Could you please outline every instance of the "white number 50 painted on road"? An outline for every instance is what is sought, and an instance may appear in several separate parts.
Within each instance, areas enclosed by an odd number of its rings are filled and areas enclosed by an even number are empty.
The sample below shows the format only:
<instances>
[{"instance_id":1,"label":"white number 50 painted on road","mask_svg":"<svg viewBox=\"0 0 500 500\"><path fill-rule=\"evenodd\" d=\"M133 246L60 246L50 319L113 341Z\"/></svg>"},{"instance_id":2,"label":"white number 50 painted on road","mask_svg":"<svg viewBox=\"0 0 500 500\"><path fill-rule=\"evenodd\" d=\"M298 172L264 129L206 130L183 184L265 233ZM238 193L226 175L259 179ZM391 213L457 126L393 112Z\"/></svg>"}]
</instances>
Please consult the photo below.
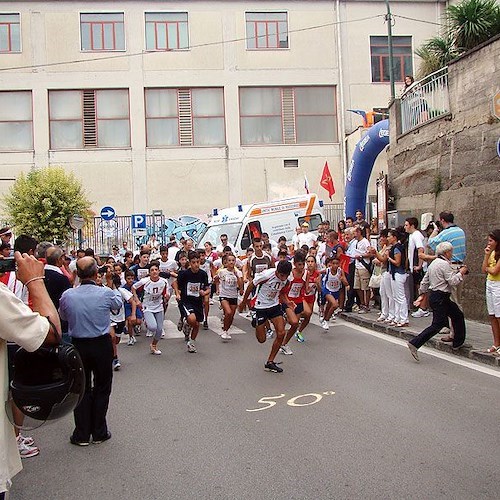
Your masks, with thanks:
<instances>
[{"instance_id":1,"label":"white number 50 painted on road","mask_svg":"<svg viewBox=\"0 0 500 500\"><path fill-rule=\"evenodd\" d=\"M317 403L323 399L323 395L333 395L336 393L333 391L326 391L322 394L314 393L309 393L296 396L292 398L287 401L287 405L293 407L301 407L310 406ZM278 403L272 400L279 399L285 397L285 394L281 394L276 396L263 397L258 400L258 403L268 405L263 407L252 409L246 409L247 412L255 412L265 410L274 406ZM296 402L299 398L312 397L313 399L308 402L302 403Z\"/></svg>"}]
</instances>

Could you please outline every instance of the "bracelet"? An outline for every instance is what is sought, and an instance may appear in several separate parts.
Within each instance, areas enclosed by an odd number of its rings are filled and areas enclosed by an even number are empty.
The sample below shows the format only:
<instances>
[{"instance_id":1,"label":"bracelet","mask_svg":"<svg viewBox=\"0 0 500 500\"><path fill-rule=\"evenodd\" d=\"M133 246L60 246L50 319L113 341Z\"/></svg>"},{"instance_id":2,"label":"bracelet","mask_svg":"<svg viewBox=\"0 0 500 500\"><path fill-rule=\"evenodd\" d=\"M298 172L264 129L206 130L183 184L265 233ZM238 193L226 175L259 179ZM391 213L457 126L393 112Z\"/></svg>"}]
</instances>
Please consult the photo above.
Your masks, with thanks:
<instances>
[{"instance_id":1,"label":"bracelet","mask_svg":"<svg viewBox=\"0 0 500 500\"><path fill-rule=\"evenodd\" d=\"M44 276L37 276L39 277L35 277L30 279L25 283L24 282L24 286L26 286L30 283L37 280L43 280L44 278Z\"/></svg>"}]
</instances>

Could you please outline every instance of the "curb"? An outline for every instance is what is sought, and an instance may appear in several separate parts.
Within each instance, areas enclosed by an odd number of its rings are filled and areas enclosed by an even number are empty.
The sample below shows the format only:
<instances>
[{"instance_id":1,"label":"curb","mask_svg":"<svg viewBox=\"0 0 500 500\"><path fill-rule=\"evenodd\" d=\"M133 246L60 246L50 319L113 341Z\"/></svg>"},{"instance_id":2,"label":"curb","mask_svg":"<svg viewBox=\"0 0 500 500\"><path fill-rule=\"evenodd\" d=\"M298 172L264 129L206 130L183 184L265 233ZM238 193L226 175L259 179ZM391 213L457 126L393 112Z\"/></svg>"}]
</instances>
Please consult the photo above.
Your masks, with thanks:
<instances>
[{"instance_id":1,"label":"curb","mask_svg":"<svg viewBox=\"0 0 500 500\"><path fill-rule=\"evenodd\" d=\"M456 351L452 349L451 345L442 342L433 337L426 344L426 346L457 356L467 358L488 365L496 367L500 367L500 357L481 351L474 349L472 345L466 343L463 347ZM346 321L395 337L408 341L417 336L418 334L406 328L397 328L380 323L354 313L341 312L339 316Z\"/></svg>"}]
</instances>

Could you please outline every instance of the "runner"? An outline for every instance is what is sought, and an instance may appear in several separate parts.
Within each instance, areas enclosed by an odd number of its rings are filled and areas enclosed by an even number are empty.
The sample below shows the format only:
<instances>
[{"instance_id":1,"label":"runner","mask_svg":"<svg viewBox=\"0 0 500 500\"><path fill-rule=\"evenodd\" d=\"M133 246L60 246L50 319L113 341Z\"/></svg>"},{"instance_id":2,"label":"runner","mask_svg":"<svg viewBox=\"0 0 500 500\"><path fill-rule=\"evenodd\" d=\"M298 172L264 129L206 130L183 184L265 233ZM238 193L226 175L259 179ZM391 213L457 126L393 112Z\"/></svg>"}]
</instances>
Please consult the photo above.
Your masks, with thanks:
<instances>
[{"instance_id":1,"label":"runner","mask_svg":"<svg viewBox=\"0 0 500 500\"><path fill-rule=\"evenodd\" d=\"M218 286L218 292L223 314L223 323L221 339L224 341L231 340L231 335L227 332L232 324L237 307L238 294L243 296L243 275L241 271L235 267L236 257L231 254L224 257L223 268L219 269L215 277L215 281Z\"/></svg>"},{"instance_id":2,"label":"runner","mask_svg":"<svg viewBox=\"0 0 500 500\"><path fill-rule=\"evenodd\" d=\"M349 289L349 285L347 279L343 270L339 267L340 263L339 259L334 257L334 258L327 259L326 263L328 267L323 278L322 292L326 305L324 317L321 325L324 330L329 330L329 321L331 318L336 319L334 313L337 308L338 308L341 285L344 284L347 292Z\"/></svg>"},{"instance_id":3,"label":"runner","mask_svg":"<svg viewBox=\"0 0 500 500\"><path fill-rule=\"evenodd\" d=\"M150 348L151 354L160 355L163 353L156 347L162 335L164 316L164 301L168 301L168 281L160 277L159 265L158 261L152 261L149 267L149 275L133 284L132 291L136 300L138 300L137 291L144 291L142 303L143 305L144 317L148 331L153 334L153 339Z\"/></svg>"},{"instance_id":4,"label":"runner","mask_svg":"<svg viewBox=\"0 0 500 500\"><path fill-rule=\"evenodd\" d=\"M208 277L208 281L210 288L210 294L204 297L204 314L203 329L208 331L208 320L210 305L214 304L212 298L211 300L213 280L212 269L213 269L211 257L207 258L206 254L204 249L198 249L197 251L199 255L200 261L200 269L206 272Z\"/></svg>"},{"instance_id":5,"label":"runner","mask_svg":"<svg viewBox=\"0 0 500 500\"><path fill-rule=\"evenodd\" d=\"M276 338L272 346L269 357L265 365L265 369L272 372L279 373L284 371L274 360L284 339L285 331L285 325L283 317L283 311L280 302L288 304L293 307L292 303L289 302L284 291L288 283L288 277L292 269L291 263L287 261L278 262L277 269L272 268L257 274L249 285L244 295L239 307L240 313L245 309L246 303L251 292L256 288L256 299L255 306L256 316L252 321L252 326L254 326L257 339L260 344L266 341L265 321L270 320L273 324L276 331Z\"/></svg>"},{"instance_id":6,"label":"runner","mask_svg":"<svg viewBox=\"0 0 500 500\"><path fill-rule=\"evenodd\" d=\"M316 259L309 254L306 259L306 280L308 284L305 290L304 297L304 310L301 316L297 334L295 339L299 342L304 342L305 340L303 332L309 323L311 318L317 293L321 290L321 274L317 269Z\"/></svg>"},{"instance_id":7,"label":"runner","mask_svg":"<svg viewBox=\"0 0 500 500\"><path fill-rule=\"evenodd\" d=\"M140 334L143 316L142 309L141 310L142 305L139 300L134 298L134 301L124 303L124 309L125 317L129 338L128 345L133 346L137 342L136 335ZM125 271L125 283L121 286L132 294L132 287L135 280L135 276L133 271L127 270L129 271Z\"/></svg>"},{"instance_id":8,"label":"runner","mask_svg":"<svg viewBox=\"0 0 500 500\"><path fill-rule=\"evenodd\" d=\"M208 277L206 272L200 269L200 261L198 252L194 251L189 251L188 256L190 267L180 271L177 278L173 283L173 288L176 294L176 297L179 302L179 308L181 312L181 316L185 324L189 326L189 330L184 329L188 352L193 353L197 353L195 343L199 330L200 323L204 318L203 303L204 297L210 295L210 288L208 284Z\"/></svg>"}]
</instances>

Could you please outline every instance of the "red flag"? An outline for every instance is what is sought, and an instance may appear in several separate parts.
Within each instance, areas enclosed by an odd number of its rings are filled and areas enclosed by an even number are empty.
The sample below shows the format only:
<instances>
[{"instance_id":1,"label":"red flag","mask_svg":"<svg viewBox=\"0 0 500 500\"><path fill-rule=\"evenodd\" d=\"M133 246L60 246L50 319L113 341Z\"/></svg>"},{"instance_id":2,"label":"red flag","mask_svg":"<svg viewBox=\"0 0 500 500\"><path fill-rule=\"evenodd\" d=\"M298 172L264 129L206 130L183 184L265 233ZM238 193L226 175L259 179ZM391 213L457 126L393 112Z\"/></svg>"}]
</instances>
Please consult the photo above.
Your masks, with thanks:
<instances>
[{"instance_id":1,"label":"red flag","mask_svg":"<svg viewBox=\"0 0 500 500\"><path fill-rule=\"evenodd\" d=\"M322 187L328 191L329 197L331 201L332 199L333 194L335 194L335 188L334 186L332 177L329 170L328 163L329 162L325 162L325 163L320 183Z\"/></svg>"}]
</instances>

